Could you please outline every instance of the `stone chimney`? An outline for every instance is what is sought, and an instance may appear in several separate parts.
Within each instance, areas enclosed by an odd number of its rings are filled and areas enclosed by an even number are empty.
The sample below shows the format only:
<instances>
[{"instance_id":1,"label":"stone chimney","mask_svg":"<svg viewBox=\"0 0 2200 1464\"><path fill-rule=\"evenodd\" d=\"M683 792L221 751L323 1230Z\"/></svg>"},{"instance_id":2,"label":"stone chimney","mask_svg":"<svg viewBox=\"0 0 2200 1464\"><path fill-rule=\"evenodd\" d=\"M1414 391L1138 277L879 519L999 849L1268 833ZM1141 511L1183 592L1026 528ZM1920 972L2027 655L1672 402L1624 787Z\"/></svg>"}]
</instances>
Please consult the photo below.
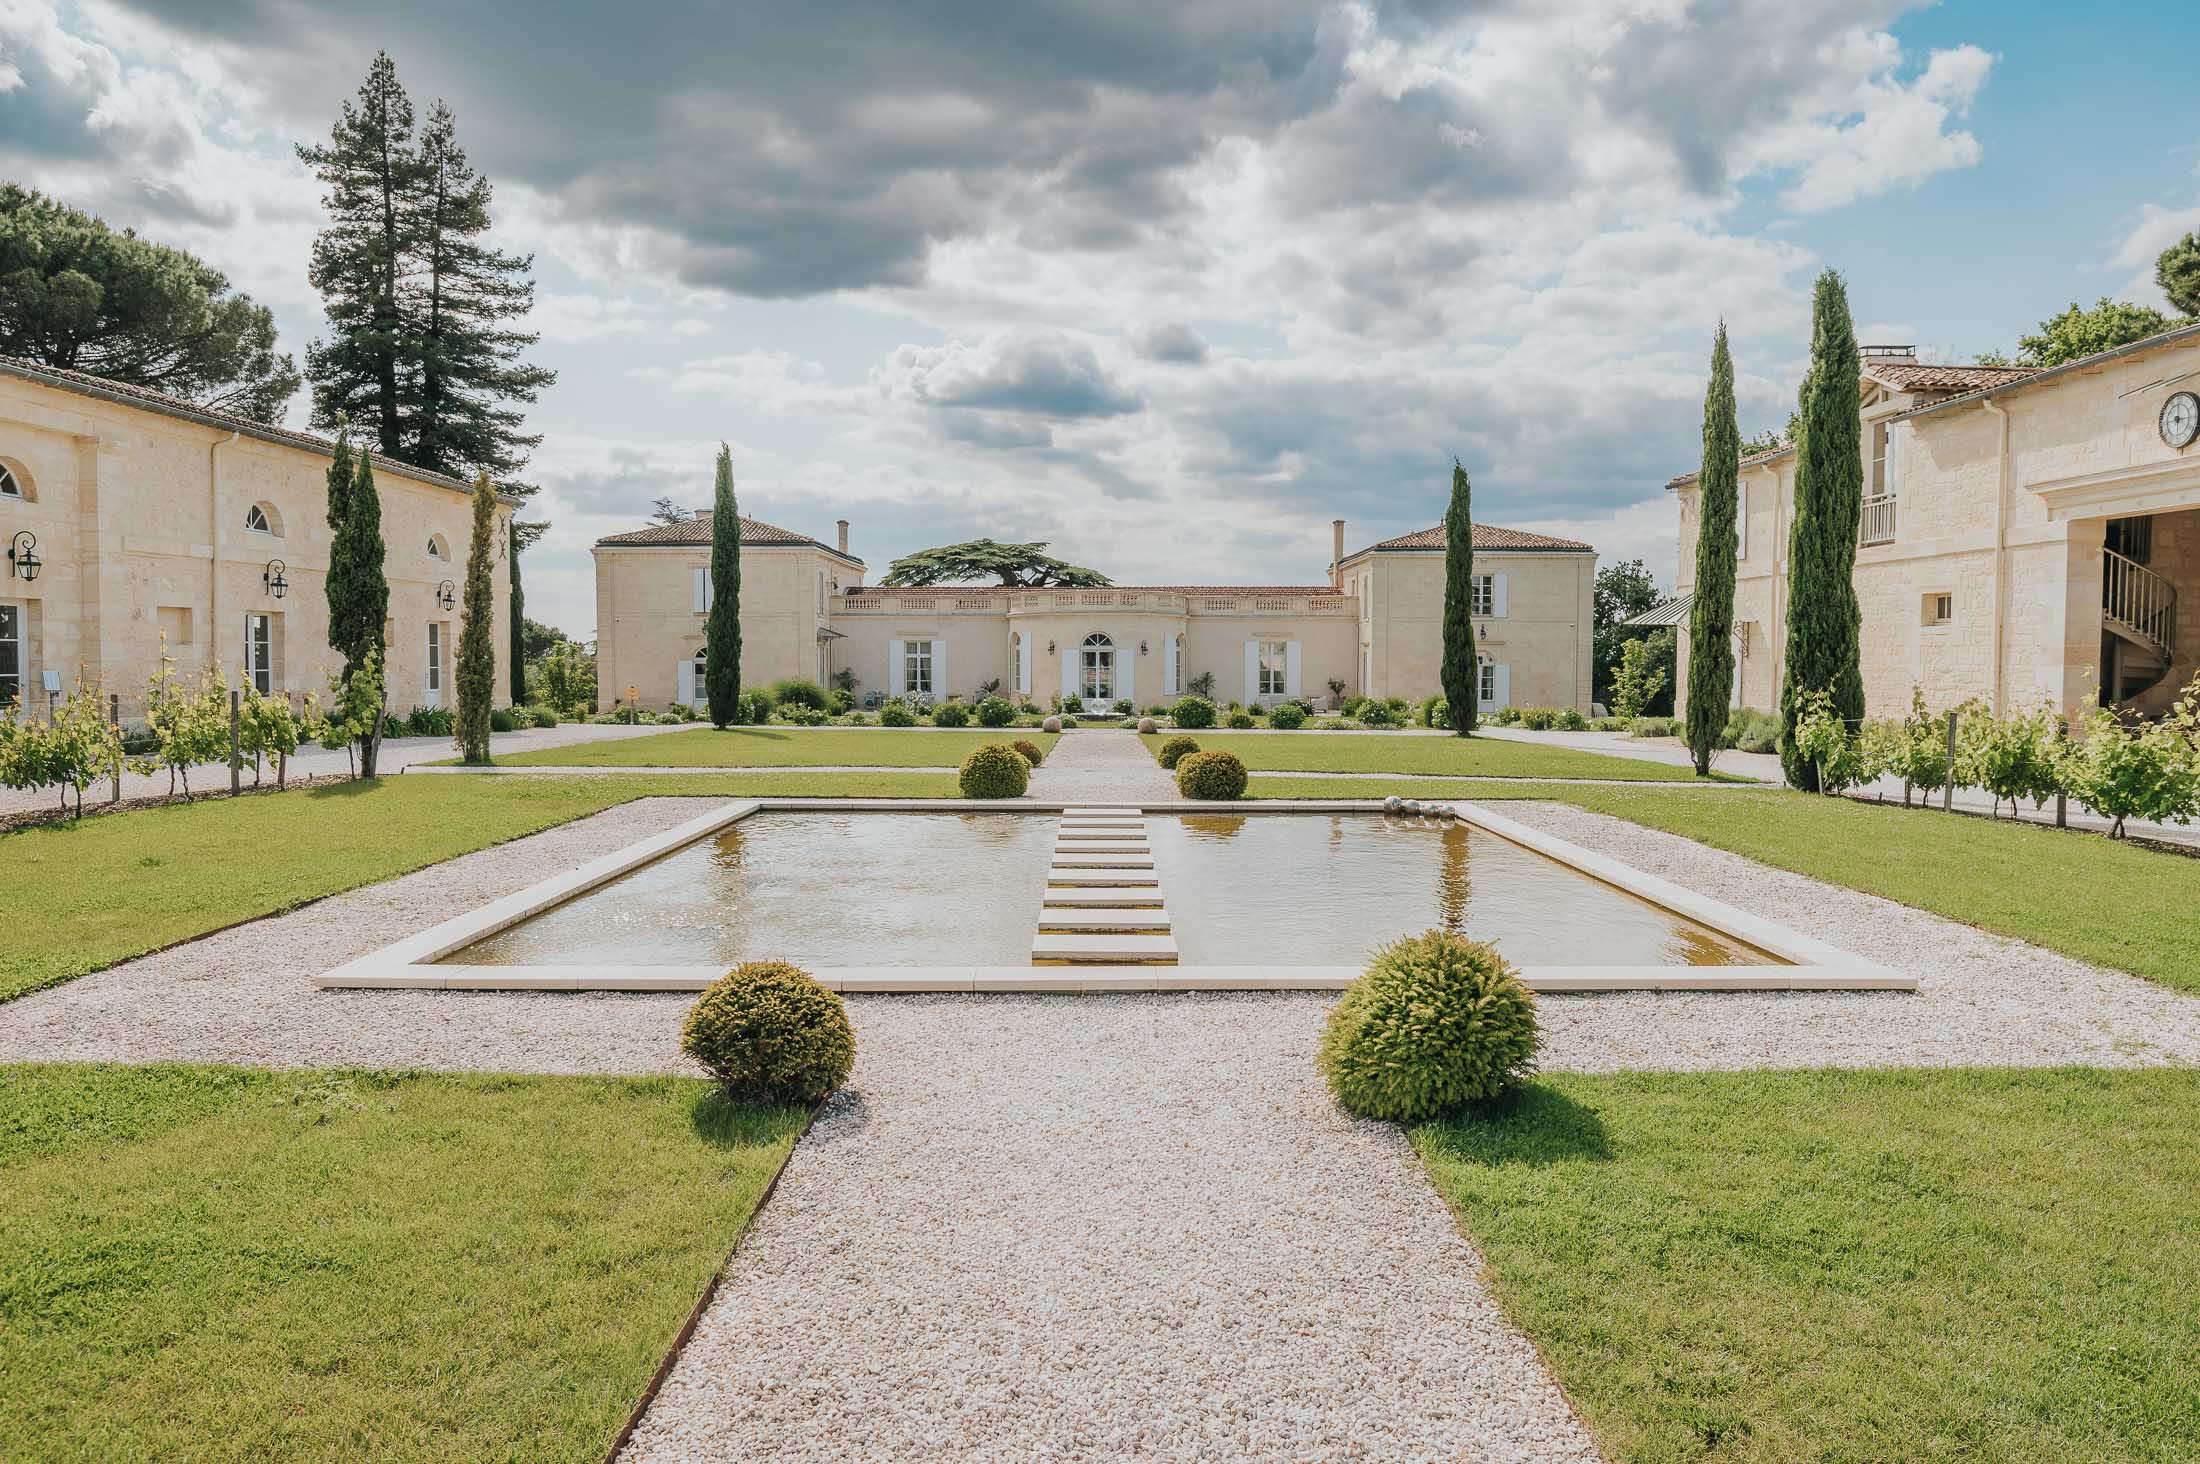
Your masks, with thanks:
<instances>
[{"instance_id":1,"label":"stone chimney","mask_svg":"<svg viewBox=\"0 0 2200 1464\"><path fill-rule=\"evenodd\" d=\"M846 519L840 519L836 521L837 537L837 546L840 553L847 554L849 546L849 535L850 521Z\"/></svg>"},{"instance_id":2,"label":"stone chimney","mask_svg":"<svg viewBox=\"0 0 2200 1464\"><path fill-rule=\"evenodd\" d=\"M1341 562L1344 556L1345 534L1346 521L1339 517L1332 522L1332 537L1333 543L1331 579L1333 588L1342 589Z\"/></svg>"}]
</instances>

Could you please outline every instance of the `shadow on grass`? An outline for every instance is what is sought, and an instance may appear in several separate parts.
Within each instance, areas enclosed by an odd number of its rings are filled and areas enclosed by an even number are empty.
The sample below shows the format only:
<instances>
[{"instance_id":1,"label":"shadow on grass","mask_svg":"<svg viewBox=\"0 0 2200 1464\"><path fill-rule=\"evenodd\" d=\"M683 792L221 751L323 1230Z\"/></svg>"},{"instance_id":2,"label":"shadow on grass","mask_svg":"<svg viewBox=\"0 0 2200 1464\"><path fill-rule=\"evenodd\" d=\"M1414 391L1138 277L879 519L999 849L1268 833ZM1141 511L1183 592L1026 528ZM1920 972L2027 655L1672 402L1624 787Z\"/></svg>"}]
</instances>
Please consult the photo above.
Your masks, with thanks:
<instances>
[{"instance_id":1,"label":"shadow on grass","mask_svg":"<svg viewBox=\"0 0 2200 1464\"><path fill-rule=\"evenodd\" d=\"M776 1142L792 1129L798 1129L808 1118L808 1110L799 1105L757 1103L735 1097L713 1085L696 1098L690 1108L691 1127L698 1137L712 1147L725 1149L751 1147Z\"/></svg>"},{"instance_id":2,"label":"shadow on grass","mask_svg":"<svg viewBox=\"0 0 2200 1464\"><path fill-rule=\"evenodd\" d=\"M1458 1115L1421 1126L1413 1136L1428 1154L1490 1167L1511 1165L1538 1168L1569 1162L1608 1162L1615 1156L1607 1129L1595 1110L1544 1084L1528 1083L1487 1104L1474 1106Z\"/></svg>"}]
</instances>

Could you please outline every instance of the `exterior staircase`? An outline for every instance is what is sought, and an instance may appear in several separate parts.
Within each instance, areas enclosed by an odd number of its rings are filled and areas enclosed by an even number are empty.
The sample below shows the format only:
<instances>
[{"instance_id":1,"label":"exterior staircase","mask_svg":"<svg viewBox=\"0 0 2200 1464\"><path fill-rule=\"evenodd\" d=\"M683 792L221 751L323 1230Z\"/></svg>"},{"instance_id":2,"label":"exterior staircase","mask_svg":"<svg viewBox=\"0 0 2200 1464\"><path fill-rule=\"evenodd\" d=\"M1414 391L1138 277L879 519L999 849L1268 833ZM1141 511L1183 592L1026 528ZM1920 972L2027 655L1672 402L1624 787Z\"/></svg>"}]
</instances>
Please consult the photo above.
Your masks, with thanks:
<instances>
[{"instance_id":1,"label":"exterior staircase","mask_svg":"<svg viewBox=\"0 0 2200 1464\"><path fill-rule=\"evenodd\" d=\"M1031 951L1032 964L1175 965L1179 956L1170 917L1165 906L1142 811L1133 805L1068 807L1061 820Z\"/></svg>"},{"instance_id":2,"label":"exterior staircase","mask_svg":"<svg viewBox=\"0 0 2200 1464\"><path fill-rule=\"evenodd\" d=\"M2108 705L2124 704L2161 682L2168 675L2175 658L2177 591L2171 582L2116 550L2104 550L2102 621L2104 636L2104 672L2102 689Z\"/></svg>"}]
</instances>

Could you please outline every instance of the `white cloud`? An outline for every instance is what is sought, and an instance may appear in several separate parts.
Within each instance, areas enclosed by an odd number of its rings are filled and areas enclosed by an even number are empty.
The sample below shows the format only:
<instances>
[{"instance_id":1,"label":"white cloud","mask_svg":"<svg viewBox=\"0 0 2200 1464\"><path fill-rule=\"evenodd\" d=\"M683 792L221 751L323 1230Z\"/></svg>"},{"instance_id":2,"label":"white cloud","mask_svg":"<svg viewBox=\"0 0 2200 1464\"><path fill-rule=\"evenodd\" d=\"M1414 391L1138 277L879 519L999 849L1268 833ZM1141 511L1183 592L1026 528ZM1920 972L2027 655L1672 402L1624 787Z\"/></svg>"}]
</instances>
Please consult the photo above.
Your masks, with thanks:
<instances>
[{"instance_id":1,"label":"white cloud","mask_svg":"<svg viewBox=\"0 0 2200 1464\"><path fill-rule=\"evenodd\" d=\"M1895 74L1902 55L1888 36L1874 58L1883 63L1841 95L1820 97L1812 109L1766 134L1755 148L1754 161L1764 168L1794 171L1798 176L1782 195L1786 206L1804 212L1824 211L1890 190L1913 186L1938 173L1975 164L1984 152L1974 135L1950 125L1965 116L1992 69L1995 57L1971 44L1932 52L1923 71L1905 83Z\"/></svg>"}]
</instances>

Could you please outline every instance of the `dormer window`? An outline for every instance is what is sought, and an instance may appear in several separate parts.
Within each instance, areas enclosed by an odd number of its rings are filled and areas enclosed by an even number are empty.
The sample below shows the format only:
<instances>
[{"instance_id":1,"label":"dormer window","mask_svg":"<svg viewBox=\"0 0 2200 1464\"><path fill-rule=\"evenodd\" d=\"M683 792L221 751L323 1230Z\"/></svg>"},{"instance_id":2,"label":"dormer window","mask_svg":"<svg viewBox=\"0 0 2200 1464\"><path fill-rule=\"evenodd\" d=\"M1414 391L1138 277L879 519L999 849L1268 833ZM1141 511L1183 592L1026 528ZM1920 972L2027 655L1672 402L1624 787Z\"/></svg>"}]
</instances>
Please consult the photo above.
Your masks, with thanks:
<instances>
[{"instance_id":1,"label":"dormer window","mask_svg":"<svg viewBox=\"0 0 2200 1464\"><path fill-rule=\"evenodd\" d=\"M244 518L244 527L249 532L277 536L281 533L280 522L270 505L261 502L250 505Z\"/></svg>"}]
</instances>

